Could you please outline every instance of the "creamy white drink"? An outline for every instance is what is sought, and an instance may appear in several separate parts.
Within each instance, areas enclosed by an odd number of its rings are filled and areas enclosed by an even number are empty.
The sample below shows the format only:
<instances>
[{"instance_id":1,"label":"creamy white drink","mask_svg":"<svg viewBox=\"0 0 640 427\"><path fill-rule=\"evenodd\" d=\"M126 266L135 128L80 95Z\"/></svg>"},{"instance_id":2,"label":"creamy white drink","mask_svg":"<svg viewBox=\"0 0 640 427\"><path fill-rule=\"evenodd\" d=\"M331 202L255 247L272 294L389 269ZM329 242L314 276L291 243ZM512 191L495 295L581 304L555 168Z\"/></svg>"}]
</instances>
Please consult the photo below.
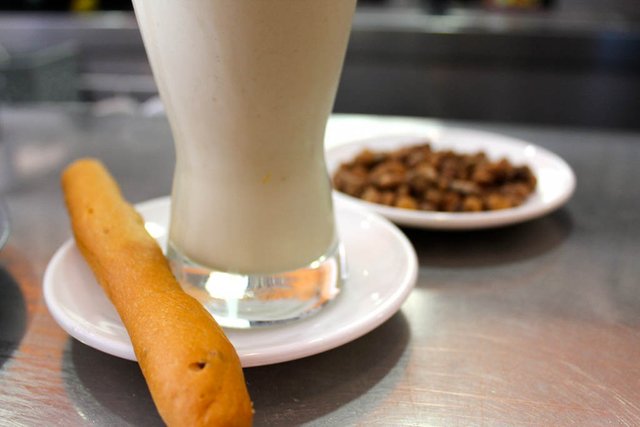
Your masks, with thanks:
<instances>
[{"instance_id":1,"label":"creamy white drink","mask_svg":"<svg viewBox=\"0 0 640 427\"><path fill-rule=\"evenodd\" d=\"M323 142L326 123L332 108L347 44L356 0L133 0L134 7L154 74L172 129L177 157L172 198L170 243L180 253L195 263L217 271L246 274L262 274L282 272L306 266L319 259L337 244L329 183L323 157Z\"/></svg>"},{"instance_id":2,"label":"creamy white drink","mask_svg":"<svg viewBox=\"0 0 640 427\"><path fill-rule=\"evenodd\" d=\"M248 273L266 273L283 271L305 265L321 256L334 241L334 221L322 149L325 125L332 108L356 0L134 0L135 9L155 76L171 122L176 145L177 163L172 203L171 242L191 259L203 265L226 271Z\"/></svg>"}]
</instances>

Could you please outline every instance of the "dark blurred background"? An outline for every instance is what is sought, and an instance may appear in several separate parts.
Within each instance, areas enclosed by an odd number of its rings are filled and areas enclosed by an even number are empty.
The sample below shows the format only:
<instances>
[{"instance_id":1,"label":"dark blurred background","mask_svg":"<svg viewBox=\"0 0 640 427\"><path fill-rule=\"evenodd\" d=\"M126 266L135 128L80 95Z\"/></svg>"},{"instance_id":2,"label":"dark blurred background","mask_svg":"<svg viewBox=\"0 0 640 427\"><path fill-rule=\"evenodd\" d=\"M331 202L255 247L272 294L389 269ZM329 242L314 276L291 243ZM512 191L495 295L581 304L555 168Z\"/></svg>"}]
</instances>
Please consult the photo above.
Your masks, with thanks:
<instances>
[{"instance_id":1,"label":"dark blurred background","mask_svg":"<svg viewBox=\"0 0 640 427\"><path fill-rule=\"evenodd\" d=\"M360 0L336 106L338 112L425 116L438 118L554 125L640 129L640 0ZM155 97L156 90L129 0L0 0L0 97L8 103L126 100L129 106L142 105Z\"/></svg>"}]
</instances>

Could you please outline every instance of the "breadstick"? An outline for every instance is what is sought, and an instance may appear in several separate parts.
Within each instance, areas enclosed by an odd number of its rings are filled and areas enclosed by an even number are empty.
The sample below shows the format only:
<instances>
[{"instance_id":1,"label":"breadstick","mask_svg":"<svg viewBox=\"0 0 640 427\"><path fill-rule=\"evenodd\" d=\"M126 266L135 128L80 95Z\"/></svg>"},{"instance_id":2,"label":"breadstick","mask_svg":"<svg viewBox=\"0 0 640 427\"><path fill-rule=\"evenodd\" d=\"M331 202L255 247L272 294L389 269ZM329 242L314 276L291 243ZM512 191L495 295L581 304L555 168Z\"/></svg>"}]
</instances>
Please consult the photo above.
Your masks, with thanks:
<instances>
[{"instance_id":1,"label":"breadstick","mask_svg":"<svg viewBox=\"0 0 640 427\"><path fill-rule=\"evenodd\" d=\"M253 412L238 355L221 328L199 302L184 292L172 274L168 263L156 241L145 231L143 218L123 199L117 184L103 165L95 159L83 159L75 162L62 173L62 185L76 243L99 283L117 310L130 336L133 348L159 414L169 426L240 426L251 425Z\"/></svg>"}]
</instances>

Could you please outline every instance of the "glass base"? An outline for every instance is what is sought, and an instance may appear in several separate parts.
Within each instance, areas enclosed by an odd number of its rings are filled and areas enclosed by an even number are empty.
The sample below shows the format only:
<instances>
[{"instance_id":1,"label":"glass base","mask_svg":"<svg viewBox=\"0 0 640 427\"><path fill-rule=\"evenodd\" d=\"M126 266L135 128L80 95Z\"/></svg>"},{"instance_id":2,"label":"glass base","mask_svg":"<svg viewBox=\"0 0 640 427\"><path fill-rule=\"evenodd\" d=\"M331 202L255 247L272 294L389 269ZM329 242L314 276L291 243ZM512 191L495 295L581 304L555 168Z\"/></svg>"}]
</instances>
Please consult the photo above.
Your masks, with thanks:
<instances>
[{"instance_id":1,"label":"glass base","mask_svg":"<svg viewBox=\"0 0 640 427\"><path fill-rule=\"evenodd\" d=\"M338 243L325 255L303 267L296 270L272 274L239 274L212 270L194 262L169 243L167 250L167 255L173 272L185 291L200 301L222 327L245 329L276 324L304 318L314 313L338 295L346 277L346 272L343 247Z\"/></svg>"}]
</instances>

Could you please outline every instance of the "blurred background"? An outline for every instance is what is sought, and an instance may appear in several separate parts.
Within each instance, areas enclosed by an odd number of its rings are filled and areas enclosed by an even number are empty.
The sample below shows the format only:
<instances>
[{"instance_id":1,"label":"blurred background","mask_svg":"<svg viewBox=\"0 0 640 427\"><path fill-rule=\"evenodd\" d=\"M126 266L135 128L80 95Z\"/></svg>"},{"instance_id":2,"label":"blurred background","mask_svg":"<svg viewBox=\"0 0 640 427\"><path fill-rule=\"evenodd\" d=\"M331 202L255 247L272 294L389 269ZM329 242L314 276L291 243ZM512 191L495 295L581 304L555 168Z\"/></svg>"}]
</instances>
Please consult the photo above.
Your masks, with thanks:
<instances>
[{"instance_id":1,"label":"blurred background","mask_svg":"<svg viewBox=\"0 0 640 427\"><path fill-rule=\"evenodd\" d=\"M360 0L336 106L337 112L419 116L478 121L636 129L640 128L640 0ZM108 102L124 110L157 108L156 89L129 0L0 0L0 102L13 104L39 102Z\"/></svg>"}]
</instances>

